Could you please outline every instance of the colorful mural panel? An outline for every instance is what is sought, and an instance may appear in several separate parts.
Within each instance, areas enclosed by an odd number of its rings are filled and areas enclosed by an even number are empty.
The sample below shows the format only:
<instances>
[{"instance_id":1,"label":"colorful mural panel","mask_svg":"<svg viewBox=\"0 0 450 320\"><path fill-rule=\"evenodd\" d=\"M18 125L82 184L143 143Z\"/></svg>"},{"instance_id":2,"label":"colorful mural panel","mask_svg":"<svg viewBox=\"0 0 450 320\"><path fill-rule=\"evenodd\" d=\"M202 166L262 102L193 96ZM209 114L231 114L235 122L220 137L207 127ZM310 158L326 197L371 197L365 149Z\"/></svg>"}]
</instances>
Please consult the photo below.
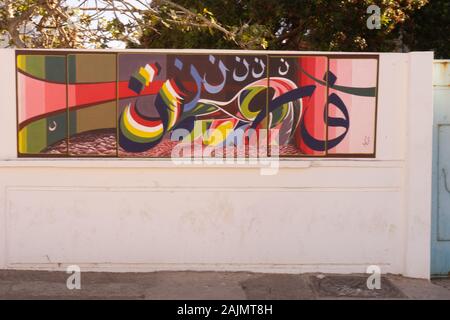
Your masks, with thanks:
<instances>
[{"instance_id":1,"label":"colorful mural panel","mask_svg":"<svg viewBox=\"0 0 450 320\"><path fill-rule=\"evenodd\" d=\"M260 111L266 108L267 88L267 56L195 55L165 55L161 56L137 54L119 54L119 95L121 99L119 105L119 156L170 157L175 145L181 142L199 147L202 151L207 148L211 148L212 154L224 152L223 148L226 144L232 153L236 152L228 139L237 129L244 130L249 127ZM173 133L178 134L184 130L186 134L174 139ZM128 82L128 87L123 86L123 82Z\"/></svg>"},{"instance_id":2,"label":"colorful mural panel","mask_svg":"<svg viewBox=\"0 0 450 320\"><path fill-rule=\"evenodd\" d=\"M377 76L377 60L373 59L330 59L330 73L333 77L333 83L330 85L328 105L328 141L331 141L328 153L338 155L357 154L372 154L375 146L376 104L376 96Z\"/></svg>"},{"instance_id":3,"label":"colorful mural panel","mask_svg":"<svg viewBox=\"0 0 450 320\"><path fill-rule=\"evenodd\" d=\"M118 152L119 157L163 157L168 143L170 146L170 142L162 141L164 133L161 119L155 104L157 94L162 89L163 81L167 78L166 59L166 55L132 54L118 54L119 75L118 130L119 143Z\"/></svg>"},{"instance_id":4,"label":"colorful mural panel","mask_svg":"<svg viewBox=\"0 0 450 320\"><path fill-rule=\"evenodd\" d=\"M18 110L17 114L18 118L18 153L24 155L55 154L67 155L67 145L66 141L67 135L66 90L66 57L58 55L29 55L21 54L17 56L17 94ZM53 151L48 148L58 141L62 141L59 151Z\"/></svg>"},{"instance_id":5,"label":"colorful mural panel","mask_svg":"<svg viewBox=\"0 0 450 320\"><path fill-rule=\"evenodd\" d=\"M315 140L326 141L326 122L324 116L326 111L327 93L327 84L325 78L327 74L328 60L326 56L279 56L270 58L270 75L269 90L274 90L275 83L282 81L288 81L290 86L286 89L286 97L291 93L287 92L298 92L298 96L292 97L285 103L272 112L271 117L270 129L276 129L278 135L272 134L271 137L276 137L279 144L279 155L288 157L291 156L322 156L326 154L325 148L317 148L311 140ZM277 98L272 92L269 97L269 103ZM275 144L274 140L271 144Z\"/></svg>"},{"instance_id":6,"label":"colorful mural panel","mask_svg":"<svg viewBox=\"0 0 450 320\"><path fill-rule=\"evenodd\" d=\"M70 155L77 156L116 156L117 152L116 139L117 132L116 127L116 101L117 97L116 66L116 54L69 54L67 58L68 70L68 92L69 128L68 151Z\"/></svg>"},{"instance_id":7,"label":"colorful mural panel","mask_svg":"<svg viewBox=\"0 0 450 320\"><path fill-rule=\"evenodd\" d=\"M182 157L219 157L230 154L236 157L270 156L291 157L375 157L378 56L287 55L217 54L111 53L71 53L56 55L23 54L17 52L18 86L19 155L109 156L155 158ZM256 154L252 146L270 145Z\"/></svg>"}]
</instances>

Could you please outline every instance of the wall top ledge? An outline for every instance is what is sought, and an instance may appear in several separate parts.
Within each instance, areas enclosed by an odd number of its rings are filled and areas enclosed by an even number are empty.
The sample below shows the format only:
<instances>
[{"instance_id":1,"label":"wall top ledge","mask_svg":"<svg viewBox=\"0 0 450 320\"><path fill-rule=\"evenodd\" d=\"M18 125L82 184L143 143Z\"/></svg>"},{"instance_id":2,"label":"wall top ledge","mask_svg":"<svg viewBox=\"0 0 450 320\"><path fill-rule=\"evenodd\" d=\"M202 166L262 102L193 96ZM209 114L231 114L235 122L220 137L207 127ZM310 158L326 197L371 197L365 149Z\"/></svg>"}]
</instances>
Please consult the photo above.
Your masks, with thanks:
<instances>
[{"instance_id":1,"label":"wall top ledge","mask_svg":"<svg viewBox=\"0 0 450 320\"><path fill-rule=\"evenodd\" d=\"M292 51L262 50L251 50L207 49L129 49L52 49L30 48L18 48L14 49L6 48L1 49L7 51L5 50L48 52L80 52L87 53L91 52L114 53L138 53L142 52L149 53L177 53L175 54L184 53L202 53L206 54L210 53L247 54L258 54L265 55L263 54L280 55L290 54L311 55L388 55L405 55L421 53L426 53L433 54L433 51L412 51L407 53L395 52L353 52L331 51Z\"/></svg>"}]
</instances>

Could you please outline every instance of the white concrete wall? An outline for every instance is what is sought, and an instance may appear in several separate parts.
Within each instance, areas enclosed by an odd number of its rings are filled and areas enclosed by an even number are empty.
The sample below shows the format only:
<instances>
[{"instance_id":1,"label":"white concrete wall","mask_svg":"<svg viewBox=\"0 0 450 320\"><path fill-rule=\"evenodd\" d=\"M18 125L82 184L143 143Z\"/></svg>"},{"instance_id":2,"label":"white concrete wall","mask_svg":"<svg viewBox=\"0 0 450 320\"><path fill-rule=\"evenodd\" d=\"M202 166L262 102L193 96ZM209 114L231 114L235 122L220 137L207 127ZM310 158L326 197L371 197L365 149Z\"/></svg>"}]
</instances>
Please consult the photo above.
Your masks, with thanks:
<instances>
[{"instance_id":1,"label":"white concrete wall","mask_svg":"<svg viewBox=\"0 0 450 320\"><path fill-rule=\"evenodd\" d=\"M79 264L83 270L145 271L162 270L244 270L270 272L365 272L368 265L378 264L384 273L400 273L410 277L429 278L430 249L432 112L432 53L380 54L377 143L377 159L318 159L284 160L277 175L261 177L259 167L177 166L165 161L118 159L95 160L85 159L16 159L16 124L14 51L0 50L0 76L2 104L0 110L0 268L58 270L69 264Z\"/></svg>"}]
</instances>

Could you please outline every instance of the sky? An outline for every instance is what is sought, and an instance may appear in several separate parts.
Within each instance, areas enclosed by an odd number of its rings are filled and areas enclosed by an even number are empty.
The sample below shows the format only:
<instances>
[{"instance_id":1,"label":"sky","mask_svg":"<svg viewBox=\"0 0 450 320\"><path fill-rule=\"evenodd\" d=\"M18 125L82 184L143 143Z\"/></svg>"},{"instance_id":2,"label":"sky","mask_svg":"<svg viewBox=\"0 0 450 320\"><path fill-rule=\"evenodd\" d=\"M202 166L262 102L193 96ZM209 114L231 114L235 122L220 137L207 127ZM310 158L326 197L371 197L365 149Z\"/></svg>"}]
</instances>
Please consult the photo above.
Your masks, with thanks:
<instances>
[{"instance_id":1,"label":"sky","mask_svg":"<svg viewBox=\"0 0 450 320\"><path fill-rule=\"evenodd\" d=\"M67 0L66 3L71 6L78 7L81 3L83 8L93 8L97 6L101 8L106 6L102 0ZM115 6L120 6L122 2L126 2L132 5L137 8L146 8L142 3L151 3L151 0L124 0L122 1L115 1ZM110 41L108 44L109 47L115 49L123 49L127 45L122 41ZM106 19L113 19L115 16L112 11L106 11L101 15ZM121 21L125 23L129 21L129 18L125 15L119 13L118 16Z\"/></svg>"}]
</instances>

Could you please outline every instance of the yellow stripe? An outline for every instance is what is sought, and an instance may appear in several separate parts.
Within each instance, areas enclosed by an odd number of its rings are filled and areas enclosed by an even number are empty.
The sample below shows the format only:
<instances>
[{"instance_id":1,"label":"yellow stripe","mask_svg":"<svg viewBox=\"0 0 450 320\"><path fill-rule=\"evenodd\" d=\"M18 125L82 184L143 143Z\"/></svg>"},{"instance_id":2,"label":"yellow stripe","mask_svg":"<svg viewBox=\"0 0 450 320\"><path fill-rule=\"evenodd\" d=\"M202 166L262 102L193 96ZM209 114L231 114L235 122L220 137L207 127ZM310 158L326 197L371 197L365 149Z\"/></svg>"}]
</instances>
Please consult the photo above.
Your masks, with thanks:
<instances>
[{"instance_id":1,"label":"yellow stripe","mask_svg":"<svg viewBox=\"0 0 450 320\"><path fill-rule=\"evenodd\" d=\"M150 76L147 71L143 68L141 67L139 70L139 74L143 76L144 77L146 82L146 86L148 86L150 82Z\"/></svg>"},{"instance_id":2,"label":"yellow stripe","mask_svg":"<svg viewBox=\"0 0 450 320\"><path fill-rule=\"evenodd\" d=\"M173 105L176 103L180 103L179 102L176 97L174 97L167 89L165 84L164 86L163 84L162 89L166 97L171 103L172 105L167 106L173 111L174 106L175 108L177 107Z\"/></svg>"},{"instance_id":3,"label":"yellow stripe","mask_svg":"<svg viewBox=\"0 0 450 320\"><path fill-rule=\"evenodd\" d=\"M19 131L18 141L19 139L19 152L22 153L27 153L27 128L25 127Z\"/></svg>"},{"instance_id":4,"label":"yellow stripe","mask_svg":"<svg viewBox=\"0 0 450 320\"><path fill-rule=\"evenodd\" d=\"M174 112L169 112L168 116L169 116L168 126L167 130L173 129L172 128L174 125L176 121L175 114Z\"/></svg>"},{"instance_id":5,"label":"yellow stripe","mask_svg":"<svg viewBox=\"0 0 450 320\"><path fill-rule=\"evenodd\" d=\"M22 70L25 71L26 71L26 56L24 55L18 55L17 58L17 67Z\"/></svg>"}]
</instances>

